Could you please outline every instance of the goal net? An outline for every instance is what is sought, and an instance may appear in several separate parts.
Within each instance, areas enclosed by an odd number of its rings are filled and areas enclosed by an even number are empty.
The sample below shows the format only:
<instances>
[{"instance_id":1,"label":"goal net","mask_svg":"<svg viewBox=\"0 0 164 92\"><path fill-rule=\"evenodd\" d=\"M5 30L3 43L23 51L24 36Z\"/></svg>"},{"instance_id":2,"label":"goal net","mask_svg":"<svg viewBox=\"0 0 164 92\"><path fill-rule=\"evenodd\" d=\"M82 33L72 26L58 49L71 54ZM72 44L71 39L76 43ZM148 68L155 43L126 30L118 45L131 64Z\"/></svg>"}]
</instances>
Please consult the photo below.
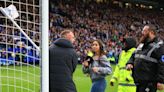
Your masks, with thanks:
<instances>
[{"instance_id":1,"label":"goal net","mask_svg":"<svg viewBox=\"0 0 164 92\"><path fill-rule=\"evenodd\" d=\"M40 8L40 1L42 0L0 0L0 11L1 9L0 16L0 92L39 92L41 89L40 85L41 73L41 67L40 69L41 61L40 55L41 37L41 26L40 15L41 17Z\"/></svg>"}]
</instances>

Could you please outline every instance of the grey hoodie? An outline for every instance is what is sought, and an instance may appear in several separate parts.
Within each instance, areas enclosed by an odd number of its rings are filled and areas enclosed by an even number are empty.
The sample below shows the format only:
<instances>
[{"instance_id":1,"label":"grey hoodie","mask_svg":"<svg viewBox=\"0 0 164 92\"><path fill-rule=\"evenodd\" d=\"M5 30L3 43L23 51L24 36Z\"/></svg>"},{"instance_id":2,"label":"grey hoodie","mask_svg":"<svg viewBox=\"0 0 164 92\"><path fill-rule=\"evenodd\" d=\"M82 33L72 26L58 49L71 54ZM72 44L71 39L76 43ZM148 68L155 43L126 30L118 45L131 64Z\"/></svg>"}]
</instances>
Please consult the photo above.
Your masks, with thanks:
<instances>
[{"instance_id":1,"label":"grey hoodie","mask_svg":"<svg viewBox=\"0 0 164 92\"><path fill-rule=\"evenodd\" d=\"M99 60L94 60L93 63L90 64L89 67L87 67L83 66L83 73L86 74L86 73L90 74L91 80L94 81L100 79L105 78L105 76L112 73L112 69L109 62L108 61L106 56L104 55L100 57ZM98 67L98 73L93 72L92 68L94 67Z\"/></svg>"}]
</instances>

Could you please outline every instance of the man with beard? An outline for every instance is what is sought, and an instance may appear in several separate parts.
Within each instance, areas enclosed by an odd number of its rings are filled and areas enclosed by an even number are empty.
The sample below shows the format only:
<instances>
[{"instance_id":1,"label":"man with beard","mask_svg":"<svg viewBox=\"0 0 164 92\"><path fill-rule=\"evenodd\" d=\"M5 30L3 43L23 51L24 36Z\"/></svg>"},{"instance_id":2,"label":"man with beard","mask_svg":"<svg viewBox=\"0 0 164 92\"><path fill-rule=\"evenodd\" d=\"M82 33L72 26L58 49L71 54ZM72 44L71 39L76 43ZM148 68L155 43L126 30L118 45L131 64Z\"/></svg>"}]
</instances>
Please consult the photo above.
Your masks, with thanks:
<instances>
[{"instance_id":1,"label":"man with beard","mask_svg":"<svg viewBox=\"0 0 164 92\"><path fill-rule=\"evenodd\" d=\"M154 25L148 24L150 25L145 25L142 32L142 36L140 40L140 43L135 52L130 59L127 64L127 67L125 67L129 70L132 69L132 75L134 79L134 81L137 87L137 92L155 92L158 90L156 89L163 90L164 88L163 89L164 77L164 45L162 40L161 40L157 37L157 33L156 29Z\"/></svg>"}]
</instances>

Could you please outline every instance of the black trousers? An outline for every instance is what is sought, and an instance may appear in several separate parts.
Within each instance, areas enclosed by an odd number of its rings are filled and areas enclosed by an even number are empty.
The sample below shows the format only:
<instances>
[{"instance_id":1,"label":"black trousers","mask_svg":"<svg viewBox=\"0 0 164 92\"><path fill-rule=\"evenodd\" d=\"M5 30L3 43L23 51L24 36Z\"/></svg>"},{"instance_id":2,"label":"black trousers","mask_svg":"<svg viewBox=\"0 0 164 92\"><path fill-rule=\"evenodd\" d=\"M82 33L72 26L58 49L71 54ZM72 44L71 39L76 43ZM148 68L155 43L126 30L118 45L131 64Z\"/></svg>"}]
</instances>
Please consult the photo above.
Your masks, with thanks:
<instances>
[{"instance_id":1,"label":"black trousers","mask_svg":"<svg viewBox=\"0 0 164 92\"><path fill-rule=\"evenodd\" d=\"M137 83L137 91L135 92L156 92L157 90L157 83Z\"/></svg>"}]
</instances>

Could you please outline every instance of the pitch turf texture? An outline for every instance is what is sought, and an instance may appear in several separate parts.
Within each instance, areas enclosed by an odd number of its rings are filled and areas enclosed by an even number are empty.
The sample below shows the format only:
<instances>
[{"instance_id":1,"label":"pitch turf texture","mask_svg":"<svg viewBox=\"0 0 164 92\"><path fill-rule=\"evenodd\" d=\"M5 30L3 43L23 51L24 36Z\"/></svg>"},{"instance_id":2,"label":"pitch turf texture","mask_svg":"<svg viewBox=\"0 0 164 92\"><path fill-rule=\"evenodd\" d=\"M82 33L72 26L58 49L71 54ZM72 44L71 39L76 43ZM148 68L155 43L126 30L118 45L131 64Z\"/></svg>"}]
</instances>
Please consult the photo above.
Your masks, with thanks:
<instances>
[{"instance_id":1,"label":"pitch turf texture","mask_svg":"<svg viewBox=\"0 0 164 92\"><path fill-rule=\"evenodd\" d=\"M40 69L38 67L28 66L0 66L1 71L0 72L1 76L0 74L0 92L2 91L3 92L39 92L40 88Z\"/></svg>"},{"instance_id":2,"label":"pitch turf texture","mask_svg":"<svg viewBox=\"0 0 164 92\"><path fill-rule=\"evenodd\" d=\"M40 77L37 75L40 75L40 70L38 68L34 68L31 66L27 67L27 66L9 66L1 66L0 69L1 69L0 74L0 84L4 84L2 85L0 85L0 91L5 92L39 92L40 90L40 85L37 84L40 84ZM90 92L91 85L91 81L89 77L89 76L83 74L82 71L82 66L80 65L78 65L74 74L74 79L78 92ZM108 75L110 76L106 77L107 83L107 87L105 92L117 92L117 84L113 87L109 86L109 81L112 75ZM113 70L115 66L113 64L112 66ZM160 92L164 92L164 91L157 91ZM9 85L4 85L6 84L11 84ZM22 88L20 87L21 85L22 87ZM15 70L17 71L14 71ZM21 70L23 71L20 71ZM36 75L33 75L34 74ZM9 77L6 77L7 76Z\"/></svg>"}]
</instances>

